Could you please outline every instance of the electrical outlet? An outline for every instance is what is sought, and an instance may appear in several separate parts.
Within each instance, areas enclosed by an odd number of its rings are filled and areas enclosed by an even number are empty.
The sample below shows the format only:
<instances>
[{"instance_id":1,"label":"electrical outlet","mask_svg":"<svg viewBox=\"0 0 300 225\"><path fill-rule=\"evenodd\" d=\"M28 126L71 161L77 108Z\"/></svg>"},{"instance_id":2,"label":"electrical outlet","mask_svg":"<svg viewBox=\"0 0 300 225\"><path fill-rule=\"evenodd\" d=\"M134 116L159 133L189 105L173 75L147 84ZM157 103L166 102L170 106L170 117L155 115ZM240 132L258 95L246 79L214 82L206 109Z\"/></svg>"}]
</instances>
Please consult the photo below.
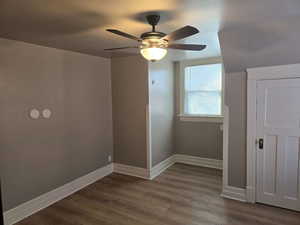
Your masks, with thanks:
<instances>
[{"instance_id":1,"label":"electrical outlet","mask_svg":"<svg viewBox=\"0 0 300 225\"><path fill-rule=\"evenodd\" d=\"M111 156L110 154L108 157L108 162L111 162L112 161Z\"/></svg>"}]
</instances>

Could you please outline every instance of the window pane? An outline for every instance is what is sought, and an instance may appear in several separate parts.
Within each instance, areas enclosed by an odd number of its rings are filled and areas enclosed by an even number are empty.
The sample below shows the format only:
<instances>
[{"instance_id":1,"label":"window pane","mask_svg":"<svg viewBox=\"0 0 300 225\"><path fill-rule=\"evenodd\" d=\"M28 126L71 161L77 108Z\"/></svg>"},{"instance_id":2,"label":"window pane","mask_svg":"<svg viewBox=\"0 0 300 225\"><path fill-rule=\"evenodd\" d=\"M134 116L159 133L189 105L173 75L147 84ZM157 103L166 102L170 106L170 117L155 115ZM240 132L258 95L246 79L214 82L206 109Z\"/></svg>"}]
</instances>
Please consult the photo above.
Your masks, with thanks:
<instances>
[{"instance_id":1,"label":"window pane","mask_svg":"<svg viewBox=\"0 0 300 225\"><path fill-rule=\"evenodd\" d=\"M208 65L203 65L187 67L185 69L185 90L188 91L201 91L199 90L207 91L218 90L220 91L222 87L222 65L220 64L212 64Z\"/></svg>"},{"instance_id":2,"label":"window pane","mask_svg":"<svg viewBox=\"0 0 300 225\"><path fill-rule=\"evenodd\" d=\"M202 91L204 92L198 91L200 92L187 92L186 95L186 103L187 108L185 113L191 114L210 115L221 115L221 93L216 91Z\"/></svg>"},{"instance_id":3,"label":"window pane","mask_svg":"<svg viewBox=\"0 0 300 225\"><path fill-rule=\"evenodd\" d=\"M210 115L221 115L222 91L222 64L211 64L209 65L203 65L187 67L185 69L184 81L185 91L185 99L184 108L185 114Z\"/></svg>"}]
</instances>

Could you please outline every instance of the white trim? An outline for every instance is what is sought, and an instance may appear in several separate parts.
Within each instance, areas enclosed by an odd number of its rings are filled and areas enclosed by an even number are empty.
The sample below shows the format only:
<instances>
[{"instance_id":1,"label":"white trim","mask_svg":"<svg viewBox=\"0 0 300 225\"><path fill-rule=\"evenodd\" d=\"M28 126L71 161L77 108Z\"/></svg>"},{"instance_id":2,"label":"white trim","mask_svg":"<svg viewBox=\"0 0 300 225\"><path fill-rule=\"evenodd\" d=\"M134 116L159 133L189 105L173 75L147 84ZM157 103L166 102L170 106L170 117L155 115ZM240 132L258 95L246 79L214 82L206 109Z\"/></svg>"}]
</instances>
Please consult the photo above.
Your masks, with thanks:
<instances>
[{"instance_id":1,"label":"white trim","mask_svg":"<svg viewBox=\"0 0 300 225\"><path fill-rule=\"evenodd\" d=\"M223 123L223 116L212 116L190 115L178 115L180 121L191 122L202 122L219 123Z\"/></svg>"},{"instance_id":2,"label":"white trim","mask_svg":"<svg viewBox=\"0 0 300 225\"><path fill-rule=\"evenodd\" d=\"M112 170L116 173L118 173L131 176L137 177L145 179L149 179L149 170L145 168L138 167L126 165L124 164L115 163L113 164L114 170Z\"/></svg>"},{"instance_id":3,"label":"white trim","mask_svg":"<svg viewBox=\"0 0 300 225\"><path fill-rule=\"evenodd\" d=\"M175 158L176 160L175 155L173 155L161 162L155 166L150 170L150 177L151 181L153 179L159 175L175 163L176 163Z\"/></svg>"},{"instance_id":4,"label":"white trim","mask_svg":"<svg viewBox=\"0 0 300 225\"><path fill-rule=\"evenodd\" d=\"M256 155L255 151L256 129L256 80L249 80L248 78L247 87L247 190L252 190L255 190L256 184ZM255 194L251 194L251 195L247 192L247 200L250 202L254 203L255 201ZM248 76L249 78L249 73Z\"/></svg>"},{"instance_id":5,"label":"white trim","mask_svg":"<svg viewBox=\"0 0 300 225\"><path fill-rule=\"evenodd\" d=\"M151 130L152 132L151 125L151 109L150 104L147 104L146 107L146 136L147 154L147 169L150 170L151 170L152 166L152 139Z\"/></svg>"},{"instance_id":6,"label":"white trim","mask_svg":"<svg viewBox=\"0 0 300 225\"><path fill-rule=\"evenodd\" d=\"M66 184L60 187L22 204L14 208L4 212L4 219L5 225L12 225L41 210L70 195L85 187L110 174L113 172L142 178L145 179L153 179L175 163L181 163L198 166L213 168L218 169L222 169L222 160L211 159L191 156L179 154L175 154L155 166L150 170L143 168L125 165L124 164L112 163L104 167L98 169L92 172Z\"/></svg>"},{"instance_id":7,"label":"white trim","mask_svg":"<svg viewBox=\"0 0 300 225\"><path fill-rule=\"evenodd\" d=\"M247 69L247 132L247 193L247 201L252 203L256 202L256 147L255 143L256 137L256 97L257 81L262 80L275 79L300 78L300 64L292 64L290 65L286 65L266 67L255 68L251 68Z\"/></svg>"},{"instance_id":8,"label":"white trim","mask_svg":"<svg viewBox=\"0 0 300 225\"><path fill-rule=\"evenodd\" d=\"M246 196L247 202L254 203L256 202L256 189L254 185L254 187L252 186L248 186L247 184L246 189Z\"/></svg>"},{"instance_id":9,"label":"white trim","mask_svg":"<svg viewBox=\"0 0 300 225\"><path fill-rule=\"evenodd\" d=\"M222 57L211 57L213 58L197 59L191 60L179 61L179 70L177 75L178 79L179 99L177 99L177 101L179 100L179 113L182 115L184 115L184 98L185 93L184 88L184 71L185 67L201 65L220 64L224 65L223 64L222 59ZM223 111L224 97L224 67L223 65L222 68L222 89L221 94L222 92L221 112ZM224 115L219 115L222 116Z\"/></svg>"},{"instance_id":10,"label":"white trim","mask_svg":"<svg viewBox=\"0 0 300 225\"><path fill-rule=\"evenodd\" d=\"M300 76L299 72L300 70L300 64L292 64L288 65L284 65L265 67L251 68L247 69L248 76L248 80L257 80L276 79L299 78Z\"/></svg>"},{"instance_id":11,"label":"white trim","mask_svg":"<svg viewBox=\"0 0 300 225\"><path fill-rule=\"evenodd\" d=\"M221 165L223 164L222 160L213 159L198 157L186 155L180 154L176 154L175 157L175 162L178 163L182 163L192 165L205 167L218 169L222 170L223 166Z\"/></svg>"},{"instance_id":12,"label":"white trim","mask_svg":"<svg viewBox=\"0 0 300 225\"><path fill-rule=\"evenodd\" d=\"M114 163L113 165L115 174L116 173L118 173L126 175L138 177L140 178L152 180L153 179L159 175L171 166L176 163L180 163L204 167L213 168L217 169L222 170L223 164L222 160L212 159L192 156L180 154L174 154L168 158L158 164L149 170L145 168L131 166L123 164Z\"/></svg>"},{"instance_id":13,"label":"white trim","mask_svg":"<svg viewBox=\"0 0 300 225\"><path fill-rule=\"evenodd\" d=\"M223 188L223 191L221 195L222 197L239 201L246 202L246 193L245 189L235 187L231 186L227 186Z\"/></svg>"},{"instance_id":14,"label":"white trim","mask_svg":"<svg viewBox=\"0 0 300 225\"><path fill-rule=\"evenodd\" d=\"M113 172L113 166L114 165L110 164L106 166L98 169L90 173L68 183L60 187L31 200L5 212L4 213L4 225L10 225L14 224L31 215L45 208L66 197L89 185L106 176Z\"/></svg>"},{"instance_id":15,"label":"white trim","mask_svg":"<svg viewBox=\"0 0 300 225\"><path fill-rule=\"evenodd\" d=\"M229 107L226 105L224 105L224 114L223 131L223 193L226 186L227 187L229 185L228 182L228 150L229 132Z\"/></svg>"}]
</instances>

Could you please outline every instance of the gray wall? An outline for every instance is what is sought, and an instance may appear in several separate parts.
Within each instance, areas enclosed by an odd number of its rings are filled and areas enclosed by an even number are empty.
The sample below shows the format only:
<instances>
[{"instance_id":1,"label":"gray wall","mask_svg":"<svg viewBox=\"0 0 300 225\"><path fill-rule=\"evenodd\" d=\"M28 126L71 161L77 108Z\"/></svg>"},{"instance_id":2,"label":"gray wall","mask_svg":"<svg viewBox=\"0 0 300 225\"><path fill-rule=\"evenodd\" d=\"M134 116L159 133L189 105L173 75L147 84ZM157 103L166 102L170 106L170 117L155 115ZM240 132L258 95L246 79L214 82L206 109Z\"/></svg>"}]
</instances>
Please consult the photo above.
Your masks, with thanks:
<instances>
[{"instance_id":1,"label":"gray wall","mask_svg":"<svg viewBox=\"0 0 300 225\"><path fill-rule=\"evenodd\" d=\"M151 128L151 138L152 160L152 167L169 157L175 152L174 147L173 139L174 135L174 108L175 99L174 86L174 79L173 62L167 58L163 59L163 60L149 64L149 74L150 78L149 85L150 102Z\"/></svg>"},{"instance_id":2,"label":"gray wall","mask_svg":"<svg viewBox=\"0 0 300 225\"><path fill-rule=\"evenodd\" d=\"M177 115L175 121L175 137L174 141L175 145L175 153L182 154L199 157L217 159L222 159L223 149L223 133L220 128L221 123L186 121L181 121ZM175 62L175 70L176 82L175 80L176 88L176 115L180 114L180 108L179 103L180 93L179 88L180 90L180 67L179 62ZM215 62L220 62L220 56L215 58L210 58L198 60L192 60L187 63L191 64L198 64L203 63L203 64Z\"/></svg>"},{"instance_id":3,"label":"gray wall","mask_svg":"<svg viewBox=\"0 0 300 225\"><path fill-rule=\"evenodd\" d=\"M112 88L113 117L114 143L114 161L117 163L146 168L147 166L147 150L146 127L146 115L148 100L148 62L140 56L131 56L129 57L125 57L113 58L111 62Z\"/></svg>"},{"instance_id":4,"label":"gray wall","mask_svg":"<svg viewBox=\"0 0 300 225\"><path fill-rule=\"evenodd\" d=\"M0 39L0 155L0 172L3 187L4 207L7 210L47 192L90 172L108 164L108 156L112 154L112 124L111 99L110 60L91 56L3 39ZM31 108L43 109L48 108L52 110L52 118L33 120L28 115Z\"/></svg>"},{"instance_id":5,"label":"gray wall","mask_svg":"<svg viewBox=\"0 0 300 225\"><path fill-rule=\"evenodd\" d=\"M176 121L176 132L175 139L176 153L199 157L215 159L222 159L222 147L223 133L220 129L220 123L200 122L194 122L180 121L178 118Z\"/></svg>"},{"instance_id":6,"label":"gray wall","mask_svg":"<svg viewBox=\"0 0 300 225\"><path fill-rule=\"evenodd\" d=\"M229 108L229 123L228 146L228 182L230 186L245 188L246 184L246 72L241 72L239 73L226 73L225 78L225 103Z\"/></svg>"},{"instance_id":7,"label":"gray wall","mask_svg":"<svg viewBox=\"0 0 300 225\"><path fill-rule=\"evenodd\" d=\"M245 187L246 185L246 106L246 85L247 81L245 72L247 68L298 63L300 62L300 51L298 42L300 33L296 30L289 26L288 22L283 26L277 26L278 30L274 30L274 26L267 26L262 29L256 27L258 23L253 27L247 27L247 26L227 28L219 32L219 37L223 60L226 72L225 102L229 107L229 157L229 174L228 172L229 185L239 187ZM299 20L294 20L297 24L299 24Z\"/></svg>"}]
</instances>

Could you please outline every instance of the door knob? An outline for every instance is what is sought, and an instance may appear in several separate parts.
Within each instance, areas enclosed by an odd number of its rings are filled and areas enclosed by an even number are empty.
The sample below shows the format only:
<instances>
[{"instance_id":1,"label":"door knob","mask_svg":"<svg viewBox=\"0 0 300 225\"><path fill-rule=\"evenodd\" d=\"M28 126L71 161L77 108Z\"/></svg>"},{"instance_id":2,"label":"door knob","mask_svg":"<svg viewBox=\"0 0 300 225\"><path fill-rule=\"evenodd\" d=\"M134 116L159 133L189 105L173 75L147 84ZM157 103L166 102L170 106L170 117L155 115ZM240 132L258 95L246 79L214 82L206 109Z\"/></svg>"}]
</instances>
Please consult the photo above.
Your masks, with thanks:
<instances>
[{"instance_id":1,"label":"door knob","mask_svg":"<svg viewBox=\"0 0 300 225\"><path fill-rule=\"evenodd\" d=\"M264 139L262 138L261 137L258 141L258 145L259 149L263 149L264 145Z\"/></svg>"}]
</instances>

